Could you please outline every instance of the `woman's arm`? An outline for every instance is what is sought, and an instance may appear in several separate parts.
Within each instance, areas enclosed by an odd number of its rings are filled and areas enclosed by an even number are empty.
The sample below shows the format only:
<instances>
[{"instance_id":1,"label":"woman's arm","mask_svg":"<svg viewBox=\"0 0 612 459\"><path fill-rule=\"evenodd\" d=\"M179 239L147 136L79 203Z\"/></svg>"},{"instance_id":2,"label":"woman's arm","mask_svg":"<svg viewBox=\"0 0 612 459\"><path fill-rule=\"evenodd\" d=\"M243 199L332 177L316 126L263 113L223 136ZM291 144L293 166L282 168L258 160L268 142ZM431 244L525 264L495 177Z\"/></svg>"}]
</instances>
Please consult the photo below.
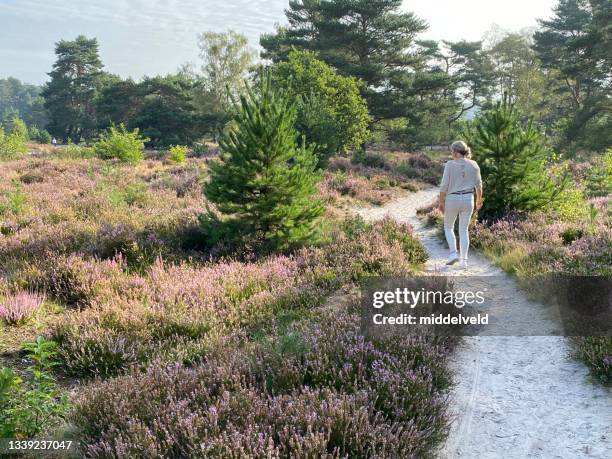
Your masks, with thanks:
<instances>
[{"instance_id":1,"label":"woman's arm","mask_svg":"<svg viewBox=\"0 0 612 459\"><path fill-rule=\"evenodd\" d=\"M442 212L444 212L445 206L445 200L446 194L448 190L449 184L449 173L448 169L449 169L448 163L446 163L444 169L443 175L440 187L439 200L438 205L438 209Z\"/></svg>"},{"instance_id":2,"label":"woman's arm","mask_svg":"<svg viewBox=\"0 0 612 459\"><path fill-rule=\"evenodd\" d=\"M480 209L482 206L483 191L482 186L482 180L479 166L476 163L476 184L475 188L476 192L476 209Z\"/></svg>"}]
</instances>

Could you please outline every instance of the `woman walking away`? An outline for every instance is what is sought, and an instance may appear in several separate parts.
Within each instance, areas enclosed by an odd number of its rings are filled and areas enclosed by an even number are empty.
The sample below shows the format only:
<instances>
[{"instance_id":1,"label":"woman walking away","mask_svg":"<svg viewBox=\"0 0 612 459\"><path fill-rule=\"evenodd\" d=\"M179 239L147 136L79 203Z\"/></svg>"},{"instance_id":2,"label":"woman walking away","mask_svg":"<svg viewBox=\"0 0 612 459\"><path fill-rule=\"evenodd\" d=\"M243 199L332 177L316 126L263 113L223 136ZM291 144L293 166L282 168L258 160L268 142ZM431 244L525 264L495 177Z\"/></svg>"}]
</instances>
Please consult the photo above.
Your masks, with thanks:
<instances>
[{"instance_id":1,"label":"woman walking away","mask_svg":"<svg viewBox=\"0 0 612 459\"><path fill-rule=\"evenodd\" d=\"M467 268L467 258L469 246L469 239L468 228L475 204L478 210L482 205L482 183L479 165L471 159L471 151L465 142L457 141L451 145L453 159L446 163L440 188L439 209L444 215L444 228L446 239L449 245L450 253L447 265L452 265L459 261L462 268ZM457 216L459 220L460 251L458 254L454 231L454 227ZM474 194L477 196L474 204Z\"/></svg>"}]
</instances>

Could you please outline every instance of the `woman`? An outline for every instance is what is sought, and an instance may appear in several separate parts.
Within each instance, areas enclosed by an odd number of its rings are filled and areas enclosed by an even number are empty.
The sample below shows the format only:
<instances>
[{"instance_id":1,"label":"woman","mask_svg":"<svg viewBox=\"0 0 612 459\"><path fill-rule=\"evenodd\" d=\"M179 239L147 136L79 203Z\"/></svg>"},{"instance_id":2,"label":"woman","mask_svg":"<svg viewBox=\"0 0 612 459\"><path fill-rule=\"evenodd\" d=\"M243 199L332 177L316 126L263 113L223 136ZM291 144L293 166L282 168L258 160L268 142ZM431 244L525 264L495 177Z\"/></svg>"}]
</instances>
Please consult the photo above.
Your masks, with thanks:
<instances>
[{"instance_id":1,"label":"woman","mask_svg":"<svg viewBox=\"0 0 612 459\"><path fill-rule=\"evenodd\" d=\"M482 183L479 166L476 162L470 159L471 151L465 142L457 141L451 145L453 160L446 163L440 188L439 203L439 209L444 215L444 231L450 250L450 254L447 265L453 265L459 261L462 268L467 268L467 257L469 246L468 228L475 204L478 210L482 205ZM454 227L457 217L459 217L460 252L458 254L454 231Z\"/></svg>"}]
</instances>

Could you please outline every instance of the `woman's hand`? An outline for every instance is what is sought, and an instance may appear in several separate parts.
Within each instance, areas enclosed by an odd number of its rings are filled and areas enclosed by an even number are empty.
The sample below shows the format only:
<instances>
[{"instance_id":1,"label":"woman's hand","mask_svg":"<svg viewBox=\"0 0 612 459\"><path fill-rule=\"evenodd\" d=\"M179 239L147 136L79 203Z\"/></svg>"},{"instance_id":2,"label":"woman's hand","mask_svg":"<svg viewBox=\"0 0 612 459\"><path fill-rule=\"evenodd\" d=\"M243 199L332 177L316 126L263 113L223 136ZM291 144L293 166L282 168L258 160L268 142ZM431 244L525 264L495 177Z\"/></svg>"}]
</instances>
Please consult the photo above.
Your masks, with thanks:
<instances>
[{"instance_id":1,"label":"woman's hand","mask_svg":"<svg viewBox=\"0 0 612 459\"><path fill-rule=\"evenodd\" d=\"M445 205L446 193L442 192L439 193L438 202L438 210L442 213L444 213L445 209Z\"/></svg>"},{"instance_id":2,"label":"woman's hand","mask_svg":"<svg viewBox=\"0 0 612 459\"><path fill-rule=\"evenodd\" d=\"M483 202L483 197L482 188L477 188L476 191L476 197L475 195L476 200L475 204L476 210L480 210L482 208Z\"/></svg>"}]
</instances>

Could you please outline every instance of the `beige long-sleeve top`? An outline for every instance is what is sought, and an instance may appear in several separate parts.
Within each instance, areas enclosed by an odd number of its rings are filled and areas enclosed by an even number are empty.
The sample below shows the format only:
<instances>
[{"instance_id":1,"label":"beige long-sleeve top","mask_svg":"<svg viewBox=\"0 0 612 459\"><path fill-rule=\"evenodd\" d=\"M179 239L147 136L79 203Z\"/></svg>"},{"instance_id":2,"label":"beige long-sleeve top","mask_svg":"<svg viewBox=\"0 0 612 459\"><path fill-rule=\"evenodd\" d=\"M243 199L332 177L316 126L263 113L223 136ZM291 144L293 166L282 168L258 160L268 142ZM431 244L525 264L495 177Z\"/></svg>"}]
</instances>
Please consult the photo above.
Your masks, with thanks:
<instances>
[{"instance_id":1,"label":"beige long-sleeve top","mask_svg":"<svg viewBox=\"0 0 612 459\"><path fill-rule=\"evenodd\" d=\"M470 191L475 189L482 190L482 182L479 165L474 161L469 159L459 159L448 161L445 166L442 181L440 187L440 192L450 194L457 192Z\"/></svg>"}]
</instances>

